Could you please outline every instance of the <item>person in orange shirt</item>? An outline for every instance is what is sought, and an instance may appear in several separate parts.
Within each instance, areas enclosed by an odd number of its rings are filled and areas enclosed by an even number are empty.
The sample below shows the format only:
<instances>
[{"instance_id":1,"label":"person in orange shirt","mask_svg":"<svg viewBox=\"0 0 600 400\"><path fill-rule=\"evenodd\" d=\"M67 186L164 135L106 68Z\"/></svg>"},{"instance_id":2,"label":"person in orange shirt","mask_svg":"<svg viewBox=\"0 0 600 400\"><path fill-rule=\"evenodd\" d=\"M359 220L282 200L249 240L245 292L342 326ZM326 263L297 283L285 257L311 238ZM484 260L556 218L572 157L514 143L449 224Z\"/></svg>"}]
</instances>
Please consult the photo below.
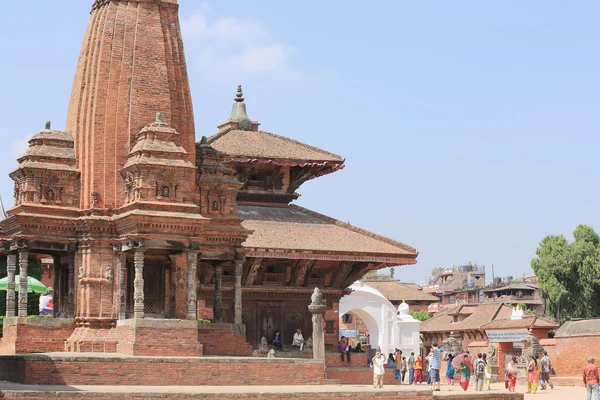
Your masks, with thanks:
<instances>
[{"instance_id":1,"label":"person in orange shirt","mask_svg":"<svg viewBox=\"0 0 600 400\"><path fill-rule=\"evenodd\" d=\"M418 355L416 360L415 361L415 366L414 383L422 383L423 381L423 360L420 355Z\"/></svg>"},{"instance_id":2,"label":"person in orange shirt","mask_svg":"<svg viewBox=\"0 0 600 400\"><path fill-rule=\"evenodd\" d=\"M583 373L583 381L586 386L587 392L587 400L592 400L592 393L595 393L595 400L600 400L599 382L600 380L597 366L595 364L595 357L589 355L588 360L588 365L584 368Z\"/></svg>"}]
</instances>

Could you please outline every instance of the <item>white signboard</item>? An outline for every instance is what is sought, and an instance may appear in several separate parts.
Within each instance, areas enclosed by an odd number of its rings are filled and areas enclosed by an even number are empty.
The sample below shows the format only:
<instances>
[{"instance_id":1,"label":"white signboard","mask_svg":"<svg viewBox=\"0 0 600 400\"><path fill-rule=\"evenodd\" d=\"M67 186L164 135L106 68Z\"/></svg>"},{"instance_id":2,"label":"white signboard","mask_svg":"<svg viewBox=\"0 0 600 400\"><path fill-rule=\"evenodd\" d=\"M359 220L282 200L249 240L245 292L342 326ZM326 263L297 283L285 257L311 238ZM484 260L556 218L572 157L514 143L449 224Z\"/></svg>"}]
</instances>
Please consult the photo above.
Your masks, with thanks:
<instances>
[{"instance_id":1,"label":"white signboard","mask_svg":"<svg viewBox=\"0 0 600 400\"><path fill-rule=\"evenodd\" d=\"M486 334L489 342L493 342L497 343L502 342L520 342L521 338L528 335L528 329L520 329L518 330L486 330Z\"/></svg>"}]
</instances>

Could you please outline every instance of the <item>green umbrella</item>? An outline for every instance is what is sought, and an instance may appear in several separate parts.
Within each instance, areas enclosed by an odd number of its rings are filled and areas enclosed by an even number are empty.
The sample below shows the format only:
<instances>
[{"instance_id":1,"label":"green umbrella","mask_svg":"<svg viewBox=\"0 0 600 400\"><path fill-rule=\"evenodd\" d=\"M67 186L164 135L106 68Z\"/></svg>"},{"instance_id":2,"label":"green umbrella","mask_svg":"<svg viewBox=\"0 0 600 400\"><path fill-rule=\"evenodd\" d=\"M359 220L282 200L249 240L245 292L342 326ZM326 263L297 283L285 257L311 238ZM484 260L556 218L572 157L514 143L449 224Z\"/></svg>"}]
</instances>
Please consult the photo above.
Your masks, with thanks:
<instances>
[{"instance_id":1,"label":"green umbrella","mask_svg":"<svg viewBox=\"0 0 600 400\"><path fill-rule=\"evenodd\" d=\"M28 275L28 281L27 288L29 293L37 293L44 294L49 290L43 283L36 279ZM7 291L7 287L8 277L3 277L5 278L0 279L0 290ZM20 276L16 274L15 279L15 291L18 292L20 288L19 287Z\"/></svg>"}]
</instances>

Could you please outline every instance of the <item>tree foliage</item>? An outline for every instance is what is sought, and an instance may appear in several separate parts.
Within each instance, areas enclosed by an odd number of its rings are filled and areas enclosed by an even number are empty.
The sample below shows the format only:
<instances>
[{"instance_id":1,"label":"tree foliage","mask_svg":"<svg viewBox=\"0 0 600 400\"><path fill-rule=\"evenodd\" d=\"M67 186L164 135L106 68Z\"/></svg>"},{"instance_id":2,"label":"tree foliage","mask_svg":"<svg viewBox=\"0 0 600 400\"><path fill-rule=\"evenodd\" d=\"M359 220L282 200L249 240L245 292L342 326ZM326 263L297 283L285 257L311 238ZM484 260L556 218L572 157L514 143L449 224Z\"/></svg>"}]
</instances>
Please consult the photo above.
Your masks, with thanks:
<instances>
[{"instance_id":1,"label":"tree foliage","mask_svg":"<svg viewBox=\"0 0 600 400\"><path fill-rule=\"evenodd\" d=\"M539 280L540 289L547 301L548 313L555 316L557 320L561 321L568 318L590 318L599 316L600 304L600 259L600 237L591 227L584 225L578 225L573 234L575 240L570 243L564 236L549 235L544 238L536 251L537 257L531 261L531 265Z\"/></svg>"},{"instance_id":2,"label":"tree foliage","mask_svg":"<svg viewBox=\"0 0 600 400\"><path fill-rule=\"evenodd\" d=\"M430 318L430 314L426 311L422 310L412 310L408 312L412 317L420 321L424 321L429 319Z\"/></svg>"}]
</instances>

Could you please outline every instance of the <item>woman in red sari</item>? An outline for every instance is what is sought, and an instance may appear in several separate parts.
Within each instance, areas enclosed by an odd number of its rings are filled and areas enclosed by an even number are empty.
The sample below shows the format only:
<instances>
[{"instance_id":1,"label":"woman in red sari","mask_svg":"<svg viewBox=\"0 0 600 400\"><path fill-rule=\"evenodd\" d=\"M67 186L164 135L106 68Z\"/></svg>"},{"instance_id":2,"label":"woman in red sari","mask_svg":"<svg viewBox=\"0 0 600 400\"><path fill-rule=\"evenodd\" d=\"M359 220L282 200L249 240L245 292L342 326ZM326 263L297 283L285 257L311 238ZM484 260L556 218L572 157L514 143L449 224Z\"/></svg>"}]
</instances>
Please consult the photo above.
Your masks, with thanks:
<instances>
[{"instance_id":1,"label":"woman in red sari","mask_svg":"<svg viewBox=\"0 0 600 400\"><path fill-rule=\"evenodd\" d=\"M473 367L469 359L469 356L465 354L459 368L460 372L460 385L465 392L467 390L470 382L471 374L473 371Z\"/></svg>"},{"instance_id":2,"label":"woman in red sari","mask_svg":"<svg viewBox=\"0 0 600 400\"><path fill-rule=\"evenodd\" d=\"M506 367L506 373L508 384L508 391L511 392L515 392L515 388L517 380L517 376L518 368L517 358L513 355L512 360Z\"/></svg>"}]
</instances>

